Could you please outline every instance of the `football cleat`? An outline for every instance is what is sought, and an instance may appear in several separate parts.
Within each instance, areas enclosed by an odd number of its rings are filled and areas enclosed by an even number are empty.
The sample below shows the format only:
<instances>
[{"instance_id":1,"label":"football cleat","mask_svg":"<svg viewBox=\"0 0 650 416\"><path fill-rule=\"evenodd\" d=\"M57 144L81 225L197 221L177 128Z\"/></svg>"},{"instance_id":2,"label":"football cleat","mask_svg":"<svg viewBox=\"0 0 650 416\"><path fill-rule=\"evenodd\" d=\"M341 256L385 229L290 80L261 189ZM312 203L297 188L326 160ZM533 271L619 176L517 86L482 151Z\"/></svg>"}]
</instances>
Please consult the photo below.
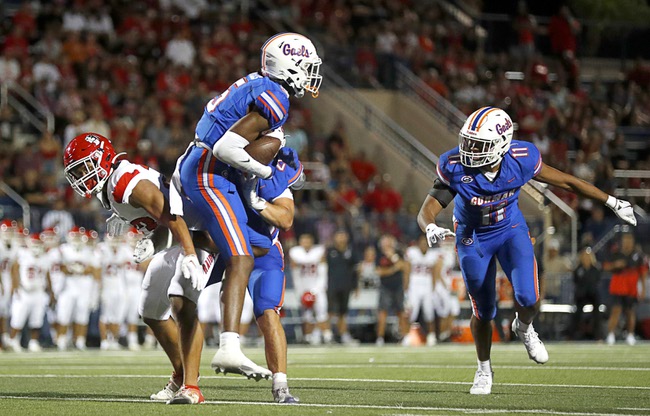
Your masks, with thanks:
<instances>
[{"instance_id":1,"label":"football cleat","mask_svg":"<svg viewBox=\"0 0 650 416\"><path fill-rule=\"evenodd\" d=\"M517 316L512 323L512 331L518 338L522 340L529 356L529 358L539 364L543 364L547 362L549 358L548 353L543 343L540 339L531 322L526 332L519 328L520 321Z\"/></svg>"},{"instance_id":2,"label":"football cleat","mask_svg":"<svg viewBox=\"0 0 650 416\"><path fill-rule=\"evenodd\" d=\"M626 343L631 346L634 346L636 343L636 339L633 333L629 333L626 337Z\"/></svg>"},{"instance_id":3,"label":"football cleat","mask_svg":"<svg viewBox=\"0 0 650 416\"><path fill-rule=\"evenodd\" d=\"M242 375L250 379L254 379L258 381L262 379L270 379L272 375L271 371L256 364L245 356L241 350L237 349L230 349L220 348L212 359L211 368L217 373L225 373L223 374L233 373Z\"/></svg>"},{"instance_id":4,"label":"football cleat","mask_svg":"<svg viewBox=\"0 0 650 416\"><path fill-rule=\"evenodd\" d=\"M13 352L17 353L21 353L25 351L24 350L21 345L20 340L16 338L11 338L9 344Z\"/></svg>"},{"instance_id":5,"label":"football cleat","mask_svg":"<svg viewBox=\"0 0 650 416\"><path fill-rule=\"evenodd\" d=\"M176 404L200 404L205 402L204 396L202 394L201 390L197 387L191 387L183 386L171 399L167 401L167 404L173 405Z\"/></svg>"},{"instance_id":6,"label":"football cleat","mask_svg":"<svg viewBox=\"0 0 650 416\"><path fill-rule=\"evenodd\" d=\"M437 343L436 334L432 332L430 332L427 336L426 341L426 345L429 346L435 346Z\"/></svg>"},{"instance_id":7,"label":"football cleat","mask_svg":"<svg viewBox=\"0 0 650 416\"><path fill-rule=\"evenodd\" d=\"M149 399L156 401L164 401L166 402L172 399L175 395L181 388L182 381L182 377L180 378L175 377L174 373L167 383L163 389L158 392L151 395Z\"/></svg>"},{"instance_id":8,"label":"football cleat","mask_svg":"<svg viewBox=\"0 0 650 416\"><path fill-rule=\"evenodd\" d=\"M611 332L607 335L606 340L607 345L614 345L616 341L616 340L615 336L613 332Z\"/></svg>"},{"instance_id":9,"label":"football cleat","mask_svg":"<svg viewBox=\"0 0 650 416\"><path fill-rule=\"evenodd\" d=\"M277 389L272 390L273 395L275 403L292 404L299 403L300 400L296 397L292 396L289 391L289 387L284 386Z\"/></svg>"},{"instance_id":10,"label":"football cleat","mask_svg":"<svg viewBox=\"0 0 650 416\"><path fill-rule=\"evenodd\" d=\"M491 394L492 381L493 377L493 372L486 372L480 369L476 371L474 381L472 386L470 390L470 394L477 395L486 395Z\"/></svg>"},{"instance_id":11,"label":"football cleat","mask_svg":"<svg viewBox=\"0 0 650 416\"><path fill-rule=\"evenodd\" d=\"M42 348L38 341L34 339L33 339L29 341L28 346L28 351L31 352L42 352Z\"/></svg>"}]
</instances>

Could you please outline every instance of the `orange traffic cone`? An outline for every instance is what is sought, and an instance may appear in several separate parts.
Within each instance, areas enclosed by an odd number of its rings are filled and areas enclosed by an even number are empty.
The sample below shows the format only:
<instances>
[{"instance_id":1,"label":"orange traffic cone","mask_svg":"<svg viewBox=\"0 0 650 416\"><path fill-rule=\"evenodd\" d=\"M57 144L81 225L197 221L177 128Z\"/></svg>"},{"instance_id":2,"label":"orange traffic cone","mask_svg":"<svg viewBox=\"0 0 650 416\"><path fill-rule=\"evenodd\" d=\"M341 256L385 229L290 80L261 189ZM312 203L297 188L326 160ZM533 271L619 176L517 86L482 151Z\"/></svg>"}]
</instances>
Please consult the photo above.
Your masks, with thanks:
<instances>
[{"instance_id":1,"label":"orange traffic cone","mask_svg":"<svg viewBox=\"0 0 650 416\"><path fill-rule=\"evenodd\" d=\"M409 346L423 346L425 343L425 338L421 330L421 327L419 323L412 323L410 327L409 333L405 336L402 342L402 345Z\"/></svg>"}]
</instances>

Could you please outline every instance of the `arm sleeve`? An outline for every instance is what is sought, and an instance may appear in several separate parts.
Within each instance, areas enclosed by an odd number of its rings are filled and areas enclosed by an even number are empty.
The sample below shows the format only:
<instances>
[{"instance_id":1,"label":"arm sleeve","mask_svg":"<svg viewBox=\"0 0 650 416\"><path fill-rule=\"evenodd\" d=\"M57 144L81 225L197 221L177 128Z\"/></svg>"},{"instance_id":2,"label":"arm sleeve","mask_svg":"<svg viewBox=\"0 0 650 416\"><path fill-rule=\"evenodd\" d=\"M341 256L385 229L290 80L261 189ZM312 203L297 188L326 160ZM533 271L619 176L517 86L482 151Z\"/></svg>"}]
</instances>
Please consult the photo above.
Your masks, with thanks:
<instances>
[{"instance_id":1,"label":"arm sleeve","mask_svg":"<svg viewBox=\"0 0 650 416\"><path fill-rule=\"evenodd\" d=\"M242 171L253 174L264 179L269 178L272 174L272 168L258 162L247 153L244 147L249 144L248 140L238 134L228 130L215 144L213 148L213 154L220 160Z\"/></svg>"},{"instance_id":2,"label":"arm sleeve","mask_svg":"<svg viewBox=\"0 0 650 416\"><path fill-rule=\"evenodd\" d=\"M436 179L432 188L429 192L429 195L434 198L440 203L443 208L445 208L449 205L456 195L456 192L454 191L441 180L440 179Z\"/></svg>"}]
</instances>

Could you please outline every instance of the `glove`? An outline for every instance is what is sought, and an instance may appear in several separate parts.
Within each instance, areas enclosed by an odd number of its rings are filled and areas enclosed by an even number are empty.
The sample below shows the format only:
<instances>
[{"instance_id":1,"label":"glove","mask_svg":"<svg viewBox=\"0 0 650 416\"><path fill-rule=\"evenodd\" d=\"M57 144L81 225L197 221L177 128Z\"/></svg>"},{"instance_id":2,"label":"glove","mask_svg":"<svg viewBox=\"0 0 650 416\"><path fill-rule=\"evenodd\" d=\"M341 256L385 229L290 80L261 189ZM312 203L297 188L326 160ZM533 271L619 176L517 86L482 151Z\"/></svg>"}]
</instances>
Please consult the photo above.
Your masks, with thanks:
<instances>
[{"instance_id":1,"label":"glove","mask_svg":"<svg viewBox=\"0 0 650 416\"><path fill-rule=\"evenodd\" d=\"M257 193L257 187L259 179L253 175L253 177L244 181L243 186L243 193L245 197L247 203L253 210L261 211L267 207L267 201L263 198L259 197Z\"/></svg>"},{"instance_id":2,"label":"glove","mask_svg":"<svg viewBox=\"0 0 650 416\"><path fill-rule=\"evenodd\" d=\"M108 235L112 237L119 236L123 234L123 233L130 225L116 214L114 212L106 221L106 226Z\"/></svg>"},{"instance_id":3,"label":"glove","mask_svg":"<svg viewBox=\"0 0 650 416\"><path fill-rule=\"evenodd\" d=\"M430 248L438 241L442 241L447 237L455 236L455 233L448 229L440 227L433 223L427 224L426 231L427 242Z\"/></svg>"},{"instance_id":4,"label":"glove","mask_svg":"<svg viewBox=\"0 0 650 416\"><path fill-rule=\"evenodd\" d=\"M284 147L279 150L274 161L273 166L277 165L277 162L281 160L287 165L291 167L292 169L297 170L299 165L298 155L296 151L289 147Z\"/></svg>"},{"instance_id":5,"label":"glove","mask_svg":"<svg viewBox=\"0 0 650 416\"><path fill-rule=\"evenodd\" d=\"M609 196L605 204L607 206L614 211L614 212L619 218L628 223L635 226L637 225L637 221L634 214L634 211L631 205L628 201L618 199L612 196Z\"/></svg>"},{"instance_id":6,"label":"glove","mask_svg":"<svg viewBox=\"0 0 650 416\"><path fill-rule=\"evenodd\" d=\"M204 273L196 255L195 254L191 254L186 256L182 259L181 266L181 270L185 278L191 281L192 287L196 290L202 290L206 286L209 276L205 273Z\"/></svg>"},{"instance_id":7,"label":"glove","mask_svg":"<svg viewBox=\"0 0 650 416\"><path fill-rule=\"evenodd\" d=\"M149 238L142 238L136 243L133 254L134 262L138 264L142 263L153 255L155 251L154 242Z\"/></svg>"}]
</instances>

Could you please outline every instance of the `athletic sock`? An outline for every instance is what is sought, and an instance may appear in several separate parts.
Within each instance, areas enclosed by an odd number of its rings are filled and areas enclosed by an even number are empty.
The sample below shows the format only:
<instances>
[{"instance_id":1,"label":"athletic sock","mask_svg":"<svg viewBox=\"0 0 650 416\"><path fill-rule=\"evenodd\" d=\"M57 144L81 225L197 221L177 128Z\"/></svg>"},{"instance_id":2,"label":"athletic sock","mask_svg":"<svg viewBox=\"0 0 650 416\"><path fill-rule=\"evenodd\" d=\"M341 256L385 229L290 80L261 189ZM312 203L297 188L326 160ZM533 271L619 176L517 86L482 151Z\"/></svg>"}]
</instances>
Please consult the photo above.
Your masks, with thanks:
<instances>
[{"instance_id":1,"label":"athletic sock","mask_svg":"<svg viewBox=\"0 0 650 416\"><path fill-rule=\"evenodd\" d=\"M220 347L226 349L232 349L230 348L240 349L240 335L235 332L222 332L220 335Z\"/></svg>"},{"instance_id":2,"label":"athletic sock","mask_svg":"<svg viewBox=\"0 0 650 416\"><path fill-rule=\"evenodd\" d=\"M482 371L487 373L491 373L492 372L490 360L483 361L477 360L478 364L478 369Z\"/></svg>"}]
</instances>

